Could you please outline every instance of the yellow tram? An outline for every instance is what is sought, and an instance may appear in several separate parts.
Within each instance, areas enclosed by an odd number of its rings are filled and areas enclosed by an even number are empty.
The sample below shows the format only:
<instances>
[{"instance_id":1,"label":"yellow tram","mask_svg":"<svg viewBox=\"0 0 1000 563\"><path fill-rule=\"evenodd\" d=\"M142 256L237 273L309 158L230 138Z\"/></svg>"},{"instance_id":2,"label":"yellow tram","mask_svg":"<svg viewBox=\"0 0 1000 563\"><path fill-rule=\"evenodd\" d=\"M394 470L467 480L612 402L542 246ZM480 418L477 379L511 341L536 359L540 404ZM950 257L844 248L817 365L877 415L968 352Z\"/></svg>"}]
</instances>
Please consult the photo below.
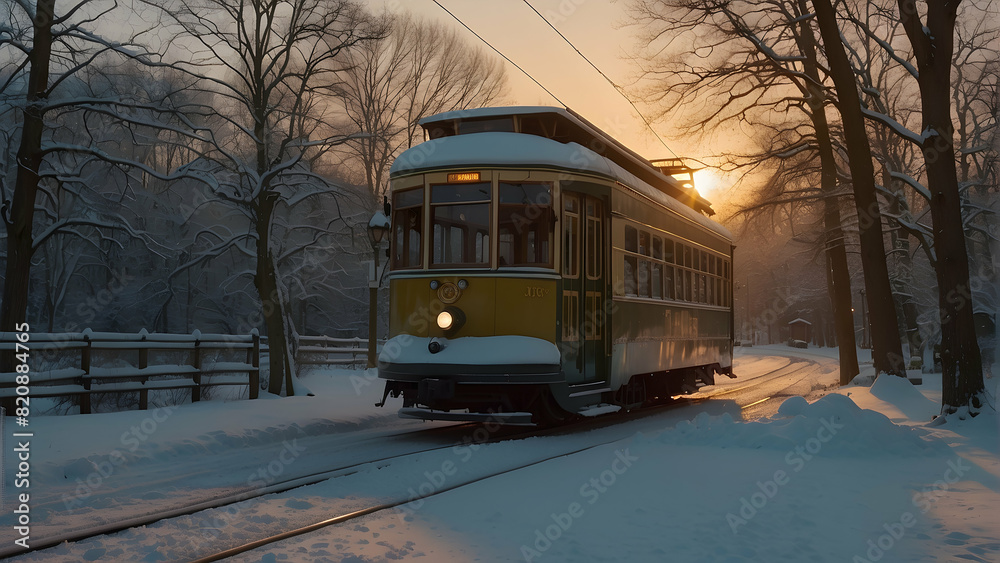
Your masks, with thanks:
<instances>
[{"instance_id":1,"label":"yellow tram","mask_svg":"<svg viewBox=\"0 0 1000 563\"><path fill-rule=\"evenodd\" d=\"M731 375L733 350L732 241L727 230L707 217L713 213L707 201L570 110L550 107L501 107L443 113L420 120L429 140L402 153L391 168L390 337L379 356L378 371L386 386L380 407L390 396L404 399L400 416L436 420L489 420L512 424L551 423L575 416L629 409L713 384L715 373Z\"/></svg>"}]
</instances>

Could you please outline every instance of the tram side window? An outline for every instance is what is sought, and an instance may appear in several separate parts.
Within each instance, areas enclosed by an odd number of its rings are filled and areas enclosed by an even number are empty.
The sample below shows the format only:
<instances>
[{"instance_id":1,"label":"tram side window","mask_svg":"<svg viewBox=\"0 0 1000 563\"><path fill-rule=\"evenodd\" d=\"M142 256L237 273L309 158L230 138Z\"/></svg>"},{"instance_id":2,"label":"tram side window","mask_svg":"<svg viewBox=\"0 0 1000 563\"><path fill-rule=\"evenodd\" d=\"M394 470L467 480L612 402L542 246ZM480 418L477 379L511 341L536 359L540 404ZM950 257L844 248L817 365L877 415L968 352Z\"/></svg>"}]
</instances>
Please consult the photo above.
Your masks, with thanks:
<instances>
[{"instance_id":1,"label":"tram side window","mask_svg":"<svg viewBox=\"0 0 1000 563\"><path fill-rule=\"evenodd\" d=\"M669 264L674 262L674 242L668 239L664 241L664 260Z\"/></svg>"},{"instance_id":2,"label":"tram side window","mask_svg":"<svg viewBox=\"0 0 1000 563\"><path fill-rule=\"evenodd\" d=\"M628 296L637 296L637 282L636 277L637 273L637 259L633 256L625 256L624 261L624 272L625 294Z\"/></svg>"},{"instance_id":3,"label":"tram side window","mask_svg":"<svg viewBox=\"0 0 1000 563\"><path fill-rule=\"evenodd\" d=\"M457 133L456 124L454 121L445 122L436 124L428 131L428 135L431 140L455 135Z\"/></svg>"},{"instance_id":4,"label":"tram side window","mask_svg":"<svg viewBox=\"0 0 1000 563\"><path fill-rule=\"evenodd\" d=\"M490 210L491 184L487 182L480 183L435 185L431 188L432 250L431 264L436 267L460 265L469 266L488 266L490 258L489 254Z\"/></svg>"},{"instance_id":5,"label":"tram side window","mask_svg":"<svg viewBox=\"0 0 1000 563\"><path fill-rule=\"evenodd\" d=\"M458 126L458 135L483 132L514 132L514 128L513 117L502 117L459 121Z\"/></svg>"},{"instance_id":6,"label":"tram side window","mask_svg":"<svg viewBox=\"0 0 1000 563\"><path fill-rule=\"evenodd\" d=\"M397 269L421 267L421 261L423 188L396 192L393 196L393 209L392 268Z\"/></svg>"},{"instance_id":7,"label":"tram side window","mask_svg":"<svg viewBox=\"0 0 1000 563\"><path fill-rule=\"evenodd\" d=\"M664 268L664 278L663 295L665 299L676 299L675 292L674 273L675 269L671 265L667 264Z\"/></svg>"},{"instance_id":8,"label":"tram side window","mask_svg":"<svg viewBox=\"0 0 1000 563\"><path fill-rule=\"evenodd\" d=\"M551 267L552 263L551 241L554 219L552 206L551 185L542 183L516 183L500 182L499 187L499 211L498 218L499 262L500 266L524 266Z\"/></svg>"},{"instance_id":9,"label":"tram side window","mask_svg":"<svg viewBox=\"0 0 1000 563\"><path fill-rule=\"evenodd\" d=\"M675 299L679 301L685 301L685 296L686 286L684 282L684 272L680 267L675 270Z\"/></svg>"},{"instance_id":10,"label":"tram side window","mask_svg":"<svg viewBox=\"0 0 1000 563\"><path fill-rule=\"evenodd\" d=\"M724 287L724 301L723 305L729 307L731 306L731 301L732 297L731 293L730 274L730 263L727 259L724 262L723 289Z\"/></svg>"},{"instance_id":11,"label":"tram side window","mask_svg":"<svg viewBox=\"0 0 1000 563\"><path fill-rule=\"evenodd\" d=\"M628 225L625 225L625 240L624 242L625 250L631 252L638 252L638 230Z\"/></svg>"},{"instance_id":12,"label":"tram side window","mask_svg":"<svg viewBox=\"0 0 1000 563\"><path fill-rule=\"evenodd\" d=\"M638 253L648 256L650 255L650 234L645 231L639 231L639 244Z\"/></svg>"},{"instance_id":13,"label":"tram side window","mask_svg":"<svg viewBox=\"0 0 1000 563\"><path fill-rule=\"evenodd\" d=\"M663 297L662 291L663 269L663 265L659 262L653 262L651 275L652 287L651 286L652 297L656 299L662 299Z\"/></svg>"},{"instance_id":14,"label":"tram side window","mask_svg":"<svg viewBox=\"0 0 1000 563\"><path fill-rule=\"evenodd\" d=\"M643 297L650 297L650 285L649 281L650 273L649 261L638 259L638 274L637 276L638 296Z\"/></svg>"},{"instance_id":15,"label":"tram side window","mask_svg":"<svg viewBox=\"0 0 1000 563\"><path fill-rule=\"evenodd\" d=\"M660 262L663 258L663 240L658 236L654 236L652 240L652 256L654 259L651 276L652 280L652 297L658 299L663 299L663 264Z\"/></svg>"}]
</instances>

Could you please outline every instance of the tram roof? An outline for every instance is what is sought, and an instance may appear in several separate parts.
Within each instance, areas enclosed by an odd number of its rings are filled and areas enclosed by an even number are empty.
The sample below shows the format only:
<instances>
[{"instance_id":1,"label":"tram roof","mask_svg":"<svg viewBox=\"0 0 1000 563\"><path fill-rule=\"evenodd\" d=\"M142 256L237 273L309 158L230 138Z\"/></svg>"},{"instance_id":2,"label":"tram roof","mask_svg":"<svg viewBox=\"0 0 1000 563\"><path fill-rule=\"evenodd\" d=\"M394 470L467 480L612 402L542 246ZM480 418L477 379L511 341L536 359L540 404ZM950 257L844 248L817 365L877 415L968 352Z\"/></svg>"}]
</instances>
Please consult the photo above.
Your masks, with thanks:
<instances>
[{"instance_id":1,"label":"tram roof","mask_svg":"<svg viewBox=\"0 0 1000 563\"><path fill-rule=\"evenodd\" d=\"M502 117L551 115L556 121L555 130L542 132L519 132L541 136L565 143L573 142L590 148L599 154L610 159L647 183L671 197L698 211L711 215L715 214L710 202L698 194L696 190L683 187L676 179L663 173L646 159L594 125L579 114L568 108L549 106L504 106L449 111L423 118L418 122L428 132L448 122L478 121Z\"/></svg>"},{"instance_id":2,"label":"tram roof","mask_svg":"<svg viewBox=\"0 0 1000 563\"><path fill-rule=\"evenodd\" d=\"M557 169L591 173L622 183L656 202L728 239L732 238L729 231L709 218L652 186L610 159L574 142L562 143L544 137L506 132L482 132L438 138L415 146L403 152L392 165L389 173L393 177L427 170L447 168L455 169L505 167L523 167Z\"/></svg>"}]
</instances>

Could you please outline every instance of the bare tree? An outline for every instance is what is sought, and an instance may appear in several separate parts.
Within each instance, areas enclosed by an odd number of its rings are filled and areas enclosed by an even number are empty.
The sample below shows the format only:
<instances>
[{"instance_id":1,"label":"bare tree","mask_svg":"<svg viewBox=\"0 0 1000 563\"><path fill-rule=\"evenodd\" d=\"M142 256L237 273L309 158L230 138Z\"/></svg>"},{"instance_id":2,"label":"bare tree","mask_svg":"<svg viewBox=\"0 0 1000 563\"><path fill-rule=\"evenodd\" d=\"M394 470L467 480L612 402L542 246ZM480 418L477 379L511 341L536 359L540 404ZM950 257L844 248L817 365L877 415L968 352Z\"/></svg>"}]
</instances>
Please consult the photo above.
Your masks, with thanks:
<instances>
[{"instance_id":1,"label":"bare tree","mask_svg":"<svg viewBox=\"0 0 1000 563\"><path fill-rule=\"evenodd\" d=\"M886 175L905 182L917 194L931 214L931 227L903 216L897 223L922 243L937 277L942 368L944 376L943 415L968 408L974 412L982 405L982 365L975 334L973 285L970 281L968 236L975 219L984 215L969 200L970 187L985 184L985 175L969 178L972 162L989 160L988 141L970 141L984 139L983 130L995 127L995 119L970 92L979 89L963 77L970 73L981 73L974 82L991 83L987 70L996 60L996 52L989 47L997 32L987 7L980 8L971 3L963 25L958 25L960 2L927 2L920 8L914 0L876 8L883 25L874 26L847 12L862 37L871 39L883 52L883 59L893 62L900 80L916 79L919 93L919 111L914 103L905 114L888 115L879 89L862 83L862 89L874 107L863 109L865 115L902 141L918 148L923 155L926 188L917 175L891 169L891 159L884 159L883 166L890 165ZM903 30L912 48L911 54L894 47L897 27ZM960 145L956 147L952 112L957 109ZM920 116L920 135L904 125ZM870 70L863 68L857 74L870 77ZM964 164L960 177L956 161ZM951 80L955 68L960 81ZM979 166L979 172L985 172L989 166Z\"/></svg>"},{"instance_id":2,"label":"bare tree","mask_svg":"<svg viewBox=\"0 0 1000 563\"><path fill-rule=\"evenodd\" d=\"M155 130L176 128L180 122L168 111L163 110L173 92L159 92L157 97L95 93L86 88L86 74L102 63L129 64L130 60L150 63L149 55L138 41L145 31L130 32L125 38L107 39L94 31L102 21L122 15L117 1L79 0L57 13L54 0L19 0L4 5L6 22L0 25L0 55L13 63L0 76L0 115L15 115L10 142L17 138L16 166L1 177L3 196L2 216L6 229L6 269L0 318L2 330L10 330L26 320L33 256L47 241L66 233L72 235L90 229L84 236L102 237L105 231L116 230L150 240L133 230L126 218L106 208L99 213L84 205L80 215L69 216L50 213L66 188L98 193L85 179L97 169L114 170L122 177L143 173L164 178L168 177L125 154L95 132L107 132L110 122L129 132L129 138L147 137ZM121 183L105 186L122 187Z\"/></svg>"},{"instance_id":3,"label":"bare tree","mask_svg":"<svg viewBox=\"0 0 1000 563\"><path fill-rule=\"evenodd\" d=\"M383 39L366 43L346 54L347 65L343 81L335 88L343 103L345 116L350 126L369 134L347 143L351 159L360 162L371 196L371 208L377 207L388 185L388 168L400 151L419 141L420 128L418 122L421 118L444 111L465 109L490 105L502 99L506 90L506 74L500 61L466 42L456 30L438 23L431 23L403 15L393 20L391 33Z\"/></svg>"},{"instance_id":4,"label":"bare tree","mask_svg":"<svg viewBox=\"0 0 1000 563\"><path fill-rule=\"evenodd\" d=\"M923 153L927 169L928 188L931 192L930 206L933 223L942 336L941 354L942 364L942 415L967 409L975 413L984 405L984 391L982 361L974 326L967 247L962 215L962 198L959 188L956 162L951 97L951 75L953 68L955 27L960 1L930 0L925 1L925 15L921 19L916 0L898 0L900 19L912 47L916 64L914 70L920 92L923 122L919 145Z\"/></svg>"},{"instance_id":5,"label":"bare tree","mask_svg":"<svg viewBox=\"0 0 1000 563\"><path fill-rule=\"evenodd\" d=\"M855 203L858 215L862 258L872 330L873 358L875 370L905 377L905 366L897 322L897 315L888 272L882 227L882 216L877 196L870 143L867 134L865 119L858 94L858 86L842 42L835 11L829 0L813 0L816 18L822 38L831 77L835 85L849 158Z\"/></svg>"},{"instance_id":6,"label":"bare tree","mask_svg":"<svg viewBox=\"0 0 1000 563\"><path fill-rule=\"evenodd\" d=\"M797 0L773 0L766 2L697 2L686 0L643 0L632 3L634 20L647 27L646 42L655 45L655 53L666 53L644 69L644 76L653 79L658 88L647 99L663 109L660 118L672 117L673 125L684 124L683 132L695 134L726 124L744 122L754 124L763 133L759 152L729 157L727 165L746 174L767 168L770 178L757 198L763 204L745 209L746 214L774 207L800 207L819 202L822 207L824 248L829 293L841 355L841 381L847 383L858 371L851 307L850 279L841 223L841 201L848 194L838 182L837 168L826 110L828 97L818 62L814 35L805 6ZM694 37L694 49L675 50L671 42L678 37Z\"/></svg>"},{"instance_id":7,"label":"bare tree","mask_svg":"<svg viewBox=\"0 0 1000 563\"><path fill-rule=\"evenodd\" d=\"M384 35L384 26L372 20L360 5L350 0L216 0L157 2L147 1L148 6L160 8L176 26L178 43L186 49L170 62L174 67L198 76L203 87L213 90L222 102L220 111L228 122L227 130L215 132L213 149L209 157L232 176L229 180L215 184L212 195L230 202L245 213L253 229L248 233L224 239L203 254L206 258L234 246L253 245L247 249L255 264L252 274L269 340L270 393L280 394L283 385L291 395L294 360L290 342L289 290L279 275L277 247L273 238L275 223L290 207L306 198L334 192L329 181L313 171L311 159L350 138L326 127L321 93L338 79L338 57L349 48Z\"/></svg>"}]
</instances>

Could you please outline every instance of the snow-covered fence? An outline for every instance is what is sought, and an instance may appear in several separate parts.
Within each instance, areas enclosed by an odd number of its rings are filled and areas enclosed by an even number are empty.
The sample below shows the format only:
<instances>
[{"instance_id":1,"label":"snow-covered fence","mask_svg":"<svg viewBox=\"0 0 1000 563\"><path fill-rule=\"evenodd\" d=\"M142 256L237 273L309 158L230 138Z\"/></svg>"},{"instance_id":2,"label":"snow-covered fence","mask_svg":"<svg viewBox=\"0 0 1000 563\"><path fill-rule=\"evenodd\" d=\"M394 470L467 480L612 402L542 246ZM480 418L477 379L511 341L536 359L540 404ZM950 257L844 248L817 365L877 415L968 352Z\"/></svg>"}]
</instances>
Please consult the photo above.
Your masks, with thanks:
<instances>
[{"instance_id":1,"label":"snow-covered fence","mask_svg":"<svg viewBox=\"0 0 1000 563\"><path fill-rule=\"evenodd\" d=\"M345 365L362 364L367 362L368 339L359 338L337 338L326 336L305 336L299 335L296 357L296 363L301 364ZM384 342L380 341L376 343L379 346Z\"/></svg>"},{"instance_id":2,"label":"snow-covered fence","mask_svg":"<svg viewBox=\"0 0 1000 563\"><path fill-rule=\"evenodd\" d=\"M250 399L257 399L259 392L260 338L256 330L247 335L201 334L198 330L191 334L149 333L143 330L136 334L93 332L88 329L78 333L31 333L27 344L30 350L30 397L48 397L79 396L80 412L85 415L91 412L91 396L96 393L114 393L139 392L139 409L148 409L149 390L190 389L192 403L202 399L202 388L210 386L241 385L248 386ZM0 399L7 401L18 395L16 373L0 373ZM134 365L107 367L95 365L94 354L117 352L119 362L129 355L137 361ZM174 356L188 354L189 363L149 365L150 352ZM227 353L231 356L245 350L245 361L215 361L202 365L207 353ZM0 351L16 350L17 333L0 332ZM47 368L36 360L42 359L51 365L64 365L66 356L79 353L79 367Z\"/></svg>"}]
</instances>

